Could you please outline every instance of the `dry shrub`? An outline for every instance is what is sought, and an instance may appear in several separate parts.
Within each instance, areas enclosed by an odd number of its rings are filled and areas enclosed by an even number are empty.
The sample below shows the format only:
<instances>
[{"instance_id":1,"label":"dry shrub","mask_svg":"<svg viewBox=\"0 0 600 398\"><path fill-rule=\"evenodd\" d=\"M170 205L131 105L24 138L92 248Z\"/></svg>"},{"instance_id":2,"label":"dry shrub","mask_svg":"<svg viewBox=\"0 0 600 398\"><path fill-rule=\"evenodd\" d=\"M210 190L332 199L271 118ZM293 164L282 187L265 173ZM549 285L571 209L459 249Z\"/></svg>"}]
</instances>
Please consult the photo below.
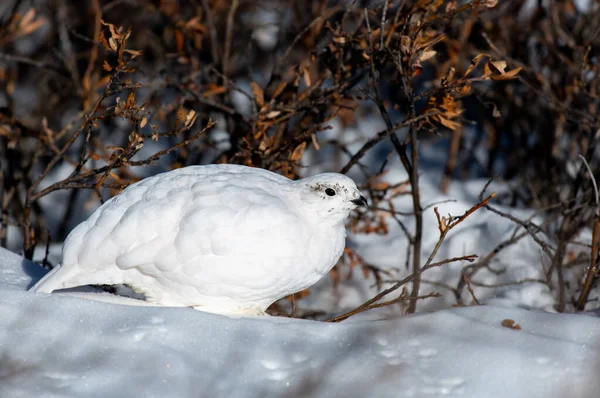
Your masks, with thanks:
<instances>
[{"instance_id":1,"label":"dry shrub","mask_svg":"<svg viewBox=\"0 0 600 398\"><path fill-rule=\"evenodd\" d=\"M192 164L220 162L244 164L269 169L296 179L305 149L332 146L336 156L346 162L341 172L356 168L366 175L374 206L352 223L364 232L386 233L385 221L376 210L401 193L413 197L415 227L407 232L412 254L413 283L408 310L413 312L420 292L422 209L419 194L419 140L448 140L446 175L441 187L444 191L455 177L502 175L520 187L503 200L513 205L534 205L550 214L577 214L569 223L560 217L539 230L565 244L551 252L559 270L569 241L585 226L593 204L593 191L582 168L572 172L578 153L585 155L593 170L597 167L598 93L598 6L583 14L568 1L552 1L525 11L525 2L466 1L323 1L301 2L289 0L107 1L93 0L83 4L59 0L37 2L35 7L17 0L4 4L0 24L0 124L2 176L2 212L0 245L8 245L8 230L22 237L25 255L31 259L35 245L46 240L61 242L77 220L76 204L103 201L146 174ZM351 125L360 106L362 117L383 118L385 130L365 132L362 149L352 152L339 142L319 140L334 118ZM360 161L379 142L390 140L410 178L394 188L376 182L387 166L387 157L369 168ZM67 189L62 216L39 204L44 197ZM476 156L484 146L484 158Z\"/></svg>"}]
</instances>

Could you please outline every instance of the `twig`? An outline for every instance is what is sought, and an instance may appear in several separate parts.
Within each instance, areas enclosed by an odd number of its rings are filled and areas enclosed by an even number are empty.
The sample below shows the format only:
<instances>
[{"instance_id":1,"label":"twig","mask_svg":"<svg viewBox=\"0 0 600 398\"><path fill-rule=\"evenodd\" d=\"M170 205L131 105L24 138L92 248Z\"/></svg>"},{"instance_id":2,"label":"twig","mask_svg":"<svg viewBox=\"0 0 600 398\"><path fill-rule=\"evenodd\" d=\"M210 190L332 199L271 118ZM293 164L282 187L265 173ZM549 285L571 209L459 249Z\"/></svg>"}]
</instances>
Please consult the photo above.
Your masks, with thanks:
<instances>
[{"instance_id":1,"label":"twig","mask_svg":"<svg viewBox=\"0 0 600 398\"><path fill-rule=\"evenodd\" d=\"M513 286L528 283L540 283L548 286L548 282L546 280L533 278L525 278L520 280L511 282L498 283L492 284L487 284L482 282L478 282L473 280L470 280L471 285L479 287L488 288L497 288Z\"/></svg>"},{"instance_id":2,"label":"twig","mask_svg":"<svg viewBox=\"0 0 600 398\"><path fill-rule=\"evenodd\" d=\"M209 120L206 126L193 136L174 145L167 149L159 151L154 154L143 160L137 161L128 161L128 164L132 166L139 166L148 165L157 160L161 157L176 150L188 145L191 142L201 137L204 133L215 125L215 121Z\"/></svg>"},{"instance_id":3,"label":"twig","mask_svg":"<svg viewBox=\"0 0 600 398\"><path fill-rule=\"evenodd\" d=\"M476 305L480 305L480 303L476 297L473 289L471 285L471 281L469 277L465 274L463 274L463 279L464 279L468 290L473 300Z\"/></svg>"},{"instance_id":4,"label":"twig","mask_svg":"<svg viewBox=\"0 0 600 398\"><path fill-rule=\"evenodd\" d=\"M218 53L217 49L221 46L218 45L217 32L214 23L212 11L208 2L208 0L202 0L203 9L206 15L206 21L209 32L210 39L211 45L211 50L212 60L214 64L218 63L219 59Z\"/></svg>"},{"instance_id":5,"label":"twig","mask_svg":"<svg viewBox=\"0 0 600 398\"><path fill-rule=\"evenodd\" d=\"M340 173L345 174L363 157L366 152L378 143L398 130L409 126L417 122L428 118L439 113L439 110L432 110L410 119L394 124L391 129L386 129L375 134L375 136L366 142L361 149L357 152L355 154L341 170Z\"/></svg>"},{"instance_id":6,"label":"twig","mask_svg":"<svg viewBox=\"0 0 600 398\"><path fill-rule=\"evenodd\" d=\"M592 238L591 259L582 287L581 292L577 300L576 305L577 310L582 311L584 310L594 281L597 277L598 273L598 263L600 247L600 203L597 184L591 169L586 159L581 155L579 155L582 159L589 173L593 185L596 205L595 217L593 227Z\"/></svg>"},{"instance_id":7,"label":"twig","mask_svg":"<svg viewBox=\"0 0 600 398\"><path fill-rule=\"evenodd\" d=\"M407 283L412 281L415 276L412 272L410 275L399 281L389 288L386 289L358 307L350 311L326 320L328 322L340 322L352 316L370 309L374 308L373 305L386 296L395 291ZM473 255L464 256L446 260L436 263L431 263L424 266L418 272L422 273L428 269L452 262L459 261L473 261L477 257L474 253Z\"/></svg>"},{"instance_id":8,"label":"twig","mask_svg":"<svg viewBox=\"0 0 600 398\"><path fill-rule=\"evenodd\" d=\"M533 223L529 221L525 222L507 213L501 211L491 206L485 205L486 209L504 218L506 218L523 227L531 236L549 258L553 258L555 256L552 252L553 248L547 243L541 240L537 235L538 232L543 232L541 228ZM481 199L486 189L493 180L494 179L490 179L479 194L479 199Z\"/></svg>"},{"instance_id":9,"label":"twig","mask_svg":"<svg viewBox=\"0 0 600 398\"><path fill-rule=\"evenodd\" d=\"M92 90L93 83L91 79L94 69L98 55L99 47L95 45L92 45L87 67L82 80L82 86L84 90L83 95L85 99L84 104L89 100L90 90ZM92 0L91 3L95 16L94 21L94 40L100 34L101 28L102 12L98 0ZM88 108L85 105L84 108Z\"/></svg>"},{"instance_id":10,"label":"twig","mask_svg":"<svg viewBox=\"0 0 600 398\"><path fill-rule=\"evenodd\" d=\"M71 77L70 73L63 68L48 63L44 61L40 61L23 56L8 54L0 52L0 60L3 60L11 62L15 62L29 65L33 66L37 68L49 70L57 73L65 77Z\"/></svg>"},{"instance_id":11,"label":"twig","mask_svg":"<svg viewBox=\"0 0 600 398\"><path fill-rule=\"evenodd\" d=\"M384 48L385 24L386 26L387 18L387 14L388 4L389 0L385 0L384 6L383 7L381 24L380 33L380 50Z\"/></svg>"},{"instance_id":12,"label":"twig","mask_svg":"<svg viewBox=\"0 0 600 398\"><path fill-rule=\"evenodd\" d=\"M239 0L232 0L232 1L229 7L229 11L227 15L227 20L225 40L225 44L222 62L223 75L225 76L224 85L227 86L227 76L229 72L229 59L231 51L232 39L233 27L235 14L239 5Z\"/></svg>"}]
</instances>

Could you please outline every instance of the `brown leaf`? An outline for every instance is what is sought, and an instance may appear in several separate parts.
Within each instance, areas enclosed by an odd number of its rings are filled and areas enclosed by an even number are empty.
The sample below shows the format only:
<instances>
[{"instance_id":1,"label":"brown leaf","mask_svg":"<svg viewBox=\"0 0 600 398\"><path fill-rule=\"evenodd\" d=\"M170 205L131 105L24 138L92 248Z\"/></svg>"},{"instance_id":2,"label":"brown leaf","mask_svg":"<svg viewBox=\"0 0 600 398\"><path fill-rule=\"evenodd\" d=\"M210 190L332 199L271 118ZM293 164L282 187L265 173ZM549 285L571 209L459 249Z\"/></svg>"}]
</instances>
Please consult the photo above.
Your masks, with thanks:
<instances>
[{"instance_id":1,"label":"brown leaf","mask_svg":"<svg viewBox=\"0 0 600 398\"><path fill-rule=\"evenodd\" d=\"M130 54L132 57L133 58L134 58L141 55L143 53L140 51L128 49L124 49L123 51Z\"/></svg>"},{"instance_id":2,"label":"brown leaf","mask_svg":"<svg viewBox=\"0 0 600 398\"><path fill-rule=\"evenodd\" d=\"M492 115L494 118L498 118L502 116L500 112L495 104L493 104L493 111Z\"/></svg>"},{"instance_id":3,"label":"brown leaf","mask_svg":"<svg viewBox=\"0 0 600 398\"><path fill-rule=\"evenodd\" d=\"M104 70L109 72L113 70L113 68L105 59L103 63L103 68Z\"/></svg>"},{"instance_id":4,"label":"brown leaf","mask_svg":"<svg viewBox=\"0 0 600 398\"><path fill-rule=\"evenodd\" d=\"M483 78L488 78L493 75L493 72L490 66L489 67L489 62L486 62L484 65L483 69L484 71L482 77Z\"/></svg>"},{"instance_id":5,"label":"brown leaf","mask_svg":"<svg viewBox=\"0 0 600 398\"><path fill-rule=\"evenodd\" d=\"M419 64L414 64L413 67L413 71L411 75L412 78L419 76L423 71L423 67Z\"/></svg>"},{"instance_id":6,"label":"brown leaf","mask_svg":"<svg viewBox=\"0 0 600 398\"><path fill-rule=\"evenodd\" d=\"M125 109L129 109L135 106L136 105L135 100L136 96L134 91L131 91L128 95L125 105Z\"/></svg>"},{"instance_id":7,"label":"brown leaf","mask_svg":"<svg viewBox=\"0 0 600 398\"><path fill-rule=\"evenodd\" d=\"M303 71L303 78L307 87L310 87L312 83L311 80L310 73L308 67L305 67Z\"/></svg>"},{"instance_id":8,"label":"brown leaf","mask_svg":"<svg viewBox=\"0 0 600 398\"><path fill-rule=\"evenodd\" d=\"M290 160L294 162L296 162L300 160L306 147L306 142L302 142L301 144L296 147L290 157Z\"/></svg>"},{"instance_id":9,"label":"brown leaf","mask_svg":"<svg viewBox=\"0 0 600 398\"><path fill-rule=\"evenodd\" d=\"M96 153L92 151L89 152L89 157L93 160L100 161L98 160L102 160L102 157Z\"/></svg>"},{"instance_id":10,"label":"brown leaf","mask_svg":"<svg viewBox=\"0 0 600 398\"><path fill-rule=\"evenodd\" d=\"M281 111L280 111L275 110L273 111L268 112L265 116L266 119L272 119L280 115L281 113Z\"/></svg>"},{"instance_id":11,"label":"brown leaf","mask_svg":"<svg viewBox=\"0 0 600 398\"><path fill-rule=\"evenodd\" d=\"M116 40L112 37L111 36L108 40L109 47L112 51L116 52L118 49L118 45Z\"/></svg>"},{"instance_id":12,"label":"brown leaf","mask_svg":"<svg viewBox=\"0 0 600 398\"><path fill-rule=\"evenodd\" d=\"M178 28L175 32L175 36L177 52L180 53L184 52L183 51L184 43L184 37L182 33Z\"/></svg>"},{"instance_id":13,"label":"brown leaf","mask_svg":"<svg viewBox=\"0 0 600 398\"><path fill-rule=\"evenodd\" d=\"M471 84L467 83L461 87L460 92L461 94L466 95L470 93L471 89Z\"/></svg>"},{"instance_id":14,"label":"brown leaf","mask_svg":"<svg viewBox=\"0 0 600 398\"><path fill-rule=\"evenodd\" d=\"M23 16L19 22L19 26L24 26L28 24L34 20L36 12L34 8L30 8Z\"/></svg>"},{"instance_id":15,"label":"brown leaf","mask_svg":"<svg viewBox=\"0 0 600 398\"><path fill-rule=\"evenodd\" d=\"M311 136L311 138L313 145L318 152L320 150L320 146L319 144L315 133L312 133Z\"/></svg>"},{"instance_id":16,"label":"brown leaf","mask_svg":"<svg viewBox=\"0 0 600 398\"><path fill-rule=\"evenodd\" d=\"M260 107L264 106L264 92L263 90L256 82L252 82L251 85L252 92L254 96L255 100Z\"/></svg>"},{"instance_id":17,"label":"brown leaf","mask_svg":"<svg viewBox=\"0 0 600 398\"><path fill-rule=\"evenodd\" d=\"M277 97L281 94L288 84L287 81L283 81L279 83L273 92L272 97L272 98L276 98Z\"/></svg>"},{"instance_id":18,"label":"brown leaf","mask_svg":"<svg viewBox=\"0 0 600 398\"><path fill-rule=\"evenodd\" d=\"M401 39L401 49L403 53L408 54L410 51L412 42L409 36L402 36Z\"/></svg>"},{"instance_id":19,"label":"brown leaf","mask_svg":"<svg viewBox=\"0 0 600 398\"><path fill-rule=\"evenodd\" d=\"M419 62L423 62L435 56L437 52L438 51L432 50L429 50L422 52L419 58L418 59Z\"/></svg>"},{"instance_id":20,"label":"brown leaf","mask_svg":"<svg viewBox=\"0 0 600 398\"><path fill-rule=\"evenodd\" d=\"M449 84L447 83L451 82L455 74L455 70L456 71L454 67L450 67L450 68L446 76L447 77L444 77L442 81L442 85Z\"/></svg>"},{"instance_id":21,"label":"brown leaf","mask_svg":"<svg viewBox=\"0 0 600 398\"><path fill-rule=\"evenodd\" d=\"M515 323L515 321L511 319L504 319L501 323L502 326L505 327L515 330L521 330L521 326Z\"/></svg>"},{"instance_id":22,"label":"brown leaf","mask_svg":"<svg viewBox=\"0 0 600 398\"><path fill-rule=\"evenodd\" d=\"M193 110L190 110L188 114L186 115L185 120L185 124L184 124L187 129L191 128L194 123L195 122L197 117L197 113Z\"/></svg>"},{"instance_id":23,"label":"brown leaf","mask_svg":"<svg viewBox=\"0 0 600 398\"><path fill-rule=\"evenodd\" d=\"M98 41L102 44L105 49L109 50L111 49L109 44L108 43L104 34L104 31L101 32L100 31L96 37L96 41Z\"/></svg>"},{"instance_id":24,"label":"brown leaf","mask_svg":"<svg viewBox=\"0 0 600 398\"><path fill-rule=\"evenodd\" d=\"M440 115L437 115L437 118L441 124L448 128L452 130L456 130L461 124L459 123L446 118Z\"/></svg>"},{"instance_id":25,"label":"brown leaf","mask_svg":"<svg viewBox=\"0 0 600 398\"><path fill-rule=\"evenodd\" d=\"M507 65L506 61L505 61L499 60L501 61L490 61L490 63L489 64L501 74L504 74L506 69Z\"/></svg>"},{"instance_id":26,"label":"brown leaf","mask_svg":"<svg viewBox=\"0 0 600 398\"><path fill-rule=\"evenodd\" d=\"M491 79L500 81L501 80L508 80L513 79L517 77L516 75L521 71L522 67L517 67L517 68L510 70L503 74L502 75L492 76Z\"/></svg>"},{"instance_id":27,"label":"brown leaf","mask_svg":"<svg viewBox=\"0 0 600 398\"><path fill-rule=\"evenodd\" d=\"M27 12L23 17L19 23L19 32L18 32L20 36L25 36L39 29L45 22L44 18L39 18L35 20L36 13L34 8L30 8Z\"/></svg>"},{"instance_id":28,"label":"brown leaf","mask_svg":"<svg viewBox=\"0 0 600 398\"><path fill-rule=\"evenodd\" d=\"M471 63L467 69L463 77L467 77L477 66L480 63L481 59L485 57L490 58L489 54L481 53L474 58L473 59Z\"/></svg>"},{"instance_id":29,"label":"brown leaf","mask_svg":"<svg viewBox=\"0 0 600 398\"><path fill-rule=\"evenodd\" d=\"M213 83L208 83L210 84L207 84L205 89L203 92L202 96L206 98L215 95L220 94L226 91L226 88L223 86L217 86L217 85Z\"/></svg>"}]
</instances>

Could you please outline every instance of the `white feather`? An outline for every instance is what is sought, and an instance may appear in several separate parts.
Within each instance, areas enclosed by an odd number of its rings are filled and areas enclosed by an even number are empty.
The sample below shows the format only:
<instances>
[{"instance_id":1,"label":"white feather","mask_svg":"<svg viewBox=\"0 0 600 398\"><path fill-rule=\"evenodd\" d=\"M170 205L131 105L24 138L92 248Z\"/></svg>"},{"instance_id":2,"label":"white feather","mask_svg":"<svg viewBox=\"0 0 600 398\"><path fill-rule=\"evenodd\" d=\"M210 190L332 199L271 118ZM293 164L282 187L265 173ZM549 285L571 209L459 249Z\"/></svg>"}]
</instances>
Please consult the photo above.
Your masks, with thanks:
<instances>
[{"instance_id":1,"label":"white feather","mask_svg":"<svg viewBox=\"0 0 600 398\"><path fill-rule=\"evenodd\" d=\"M277 299L304 289L315 283L333 267L342 254L345 242L344 220L362 197L353 180L340 174L328 173L295 182L267 170L231 165L190 166L151 177L132 185L103 205L70 233L63 246L62 266L53 270L31 289L43 292L90 284L128 284L138 291L145 293L147 300L157 304L194 307L214 312L237 312L260 313ZM335 189L335 196L325 193L326 188Z\"/></svg>"}]
</instances>

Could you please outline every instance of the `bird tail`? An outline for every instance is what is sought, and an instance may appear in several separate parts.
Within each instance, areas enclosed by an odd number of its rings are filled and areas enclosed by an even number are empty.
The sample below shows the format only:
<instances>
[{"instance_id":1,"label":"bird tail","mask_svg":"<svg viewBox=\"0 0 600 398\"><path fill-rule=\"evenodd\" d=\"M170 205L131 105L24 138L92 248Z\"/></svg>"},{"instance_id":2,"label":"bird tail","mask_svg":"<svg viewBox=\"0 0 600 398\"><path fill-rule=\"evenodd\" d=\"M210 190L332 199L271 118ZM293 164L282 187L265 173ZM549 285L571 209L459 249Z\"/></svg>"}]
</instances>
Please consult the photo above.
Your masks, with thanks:
<instances>
[{"instance_id":1,"label":"bird tail","mask_svg":"<svg viewBox=\"0 0 600 398\"><path fill-rule=\"evenodd\" d=\"M63 267L62 264L57 264L54 268L50 270L47 274L28 290L28 291L37 292L49 293L57 289L60 289L63 281L62 273L60 271ZM63 268L63 273L65 271Z\"/></svg>"}]
</instances>

